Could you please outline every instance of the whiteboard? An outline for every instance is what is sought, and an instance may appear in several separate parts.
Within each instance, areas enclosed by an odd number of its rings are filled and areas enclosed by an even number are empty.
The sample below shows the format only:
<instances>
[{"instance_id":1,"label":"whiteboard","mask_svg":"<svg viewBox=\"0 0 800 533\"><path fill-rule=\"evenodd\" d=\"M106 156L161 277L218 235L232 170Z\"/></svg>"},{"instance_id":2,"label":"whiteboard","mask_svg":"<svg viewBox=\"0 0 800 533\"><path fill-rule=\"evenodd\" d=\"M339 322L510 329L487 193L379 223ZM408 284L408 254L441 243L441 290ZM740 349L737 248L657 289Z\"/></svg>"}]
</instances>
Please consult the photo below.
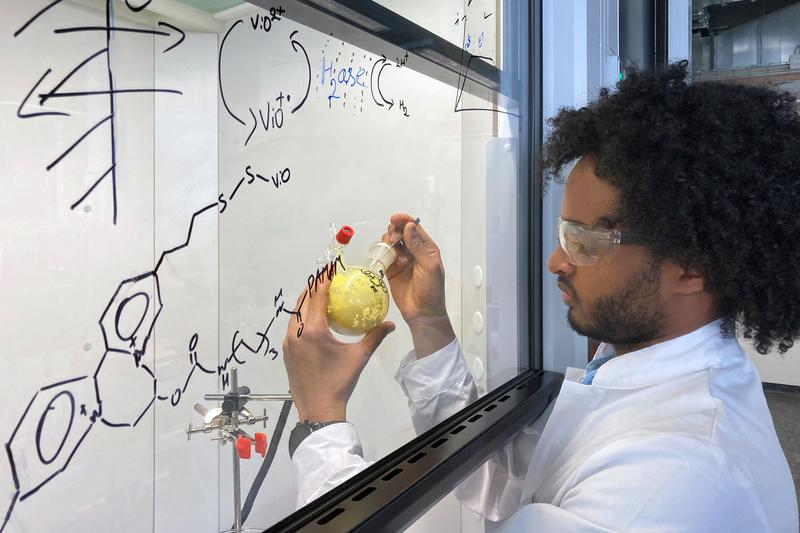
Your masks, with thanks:
<instances>
[{"instance_id":1,"label":"whiteboard","mask_svg":"<svg viewBox=\"0 0 800 533\"><path fill-rule=\"evenodd\" d=\"M216 531L230 527L232 510L230 450L200 435L187 442L186 426L201 421L192 406L207 394L227 389L231 368L238 367L240 382L259 394L289 392L280 352L291 309L328 242L330 222L352 225L357 232L345 256L351 265L363 261L368 246L383 234L391 212L413 212L440 246L446 271L447 307L470 358L486 362L486 332L461 332L478 308L485 312L484 288L465 289L462 279L483 252L486 183L485 148L499 127L493 117L453 113L455 89L416 73L403 58L372 54L269 11L244 8L194 26L166 14L175 2L124 2L35 0L0 4L0 67L6 81L0 88L0 158L4 161L0 240L0 352L6 401L0 407L8 461L0 461L0 531L84 530L147 531ZM349 405L348 417L359 430L367 460L377 460L414 437L405 398L392 376L412 344L407 328L397 327L367 365ZM281 421L282 403L270 403L266 433L279 447L245 525L265 528L295 510L295 482L279 421L291 429L297 420L294 409ZM430 16L449 40L462 41L467 30L449 22L463 2L439 2L434 10L420 3L383 2L412 19ZM243 500L264 463L258 457L242 463ZM460 520L460 506L450 498L437 507L438 519ZM394 307L387 318L403 325Z\"/></svg>"}]
</instances>

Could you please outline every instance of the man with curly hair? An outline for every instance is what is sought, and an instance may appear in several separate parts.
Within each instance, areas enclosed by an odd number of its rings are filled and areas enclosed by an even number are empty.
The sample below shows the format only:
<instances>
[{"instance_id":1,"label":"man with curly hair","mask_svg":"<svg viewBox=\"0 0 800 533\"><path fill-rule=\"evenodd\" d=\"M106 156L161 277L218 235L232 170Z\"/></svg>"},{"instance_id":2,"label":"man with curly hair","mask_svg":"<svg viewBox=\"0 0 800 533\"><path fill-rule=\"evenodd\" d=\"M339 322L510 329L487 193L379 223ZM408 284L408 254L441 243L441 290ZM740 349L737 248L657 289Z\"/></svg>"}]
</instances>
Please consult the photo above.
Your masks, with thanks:
<instances>
[{"instance_id":1,"label":"man with curly hair","mask_svg":"<svg viewBox=\"0 0 800 533\"><path fill-rule=\"evenodd\" d=\"M525 429L459 486L457 494L465 505L490 520L505 521L503 531L697 531L798 532L798 508L792 478L769 413L757 371L735 340L737 326L762 354L773 348L785 353L800 335L800 121L794 97L763 88L717 83L688 84L685 61L656 74L631 71L614 92L602 91L599 98L582 109L563 109L553 118L539 167L545 185L575 161L565 185L556 248L547 261L568 306L568 323L579 333L603 341L585 372L568 371L559 396L547 414ZM303 432L290 443L299 484L298 504L303 505L367 466L353 425L346 423L346 403L368 358L394 326L385 322L356 344L342 344L332 337L325 321L325 289L309 298L304 336L287 335L284 357ZM476 389L444 308L444 273L438 247L410 215L393 215L385 239L392 242L402 231L405 245L388 274L394 301L411 330L414 348L398 369L397 378L408 398L415 429L423 432L476 399Z\"/></svg>"}]
</instances>

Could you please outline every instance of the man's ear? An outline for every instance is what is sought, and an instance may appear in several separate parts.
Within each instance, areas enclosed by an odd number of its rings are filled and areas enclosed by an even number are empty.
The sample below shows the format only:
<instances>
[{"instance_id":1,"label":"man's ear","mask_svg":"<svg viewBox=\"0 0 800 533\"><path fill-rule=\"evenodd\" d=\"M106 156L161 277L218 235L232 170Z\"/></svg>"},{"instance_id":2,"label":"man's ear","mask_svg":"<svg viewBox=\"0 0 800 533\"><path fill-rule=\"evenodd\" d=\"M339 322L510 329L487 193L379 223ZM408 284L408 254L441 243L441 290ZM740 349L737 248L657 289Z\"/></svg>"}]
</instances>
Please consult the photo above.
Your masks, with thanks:
<instances>
[{"instance_id":1,"label":"man's ear","mask_svg":"<svg viewBox=\"0 0 800 533\"><path fill-rule=\"evenodd\" d=\"M674 293L678 294L687 295L695 294L704 291L705 285L704 277L700 269L693 267L685 267L671 261L666 261L665 266L671 287Z\"/></svg>"}]
</instances>

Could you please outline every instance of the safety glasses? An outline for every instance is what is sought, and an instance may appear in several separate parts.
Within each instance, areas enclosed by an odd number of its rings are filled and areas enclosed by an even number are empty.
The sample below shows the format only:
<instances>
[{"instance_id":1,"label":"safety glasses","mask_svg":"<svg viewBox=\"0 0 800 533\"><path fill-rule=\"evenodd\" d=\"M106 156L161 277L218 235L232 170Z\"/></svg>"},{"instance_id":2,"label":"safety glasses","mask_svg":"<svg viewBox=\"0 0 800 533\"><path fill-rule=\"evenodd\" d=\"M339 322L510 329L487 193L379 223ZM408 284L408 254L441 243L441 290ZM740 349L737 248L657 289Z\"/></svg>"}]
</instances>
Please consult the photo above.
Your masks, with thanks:
<instances>
[{"instance_id":1,"label":"safety glasses","mask_svg":"<svg viewBox=\"0 0 800 533\"><path fill-rule=\"evenodd\" d=\"M627 244L644 244L644 239L637 235L619 230L598 228L564 220L559 217L557 223L557 232L560 246L567 255L571 264L578 266L589 266L610 261L616 253L620 245Z\"/></svg>"}]
</instances>

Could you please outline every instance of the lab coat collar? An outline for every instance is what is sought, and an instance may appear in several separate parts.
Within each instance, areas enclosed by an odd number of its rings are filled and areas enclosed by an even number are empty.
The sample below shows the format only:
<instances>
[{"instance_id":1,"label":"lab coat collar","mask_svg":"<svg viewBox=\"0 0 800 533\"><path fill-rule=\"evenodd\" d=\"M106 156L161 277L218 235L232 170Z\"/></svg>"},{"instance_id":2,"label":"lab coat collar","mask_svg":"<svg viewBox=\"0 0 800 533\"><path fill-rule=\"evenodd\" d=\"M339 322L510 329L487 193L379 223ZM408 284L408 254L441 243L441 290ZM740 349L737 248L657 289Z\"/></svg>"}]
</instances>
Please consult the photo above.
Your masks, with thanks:
<instances>
[{"instance_id":1,"label":"lab coat collar","mask_svg":"<svg viewBox=\"0 0 800 533\"><path fill-rule=\"evenodd\" d=\"M603 342L598 349L595 357L614 356L598 369L591 386L613 389L632 389L650 386L694 373L721 363L722 343L736 342L735 338L723 339L720 334L721 320L715 320L687 334L632 352L617 357L612 345Z\"/></svg>"}]
</instances>

